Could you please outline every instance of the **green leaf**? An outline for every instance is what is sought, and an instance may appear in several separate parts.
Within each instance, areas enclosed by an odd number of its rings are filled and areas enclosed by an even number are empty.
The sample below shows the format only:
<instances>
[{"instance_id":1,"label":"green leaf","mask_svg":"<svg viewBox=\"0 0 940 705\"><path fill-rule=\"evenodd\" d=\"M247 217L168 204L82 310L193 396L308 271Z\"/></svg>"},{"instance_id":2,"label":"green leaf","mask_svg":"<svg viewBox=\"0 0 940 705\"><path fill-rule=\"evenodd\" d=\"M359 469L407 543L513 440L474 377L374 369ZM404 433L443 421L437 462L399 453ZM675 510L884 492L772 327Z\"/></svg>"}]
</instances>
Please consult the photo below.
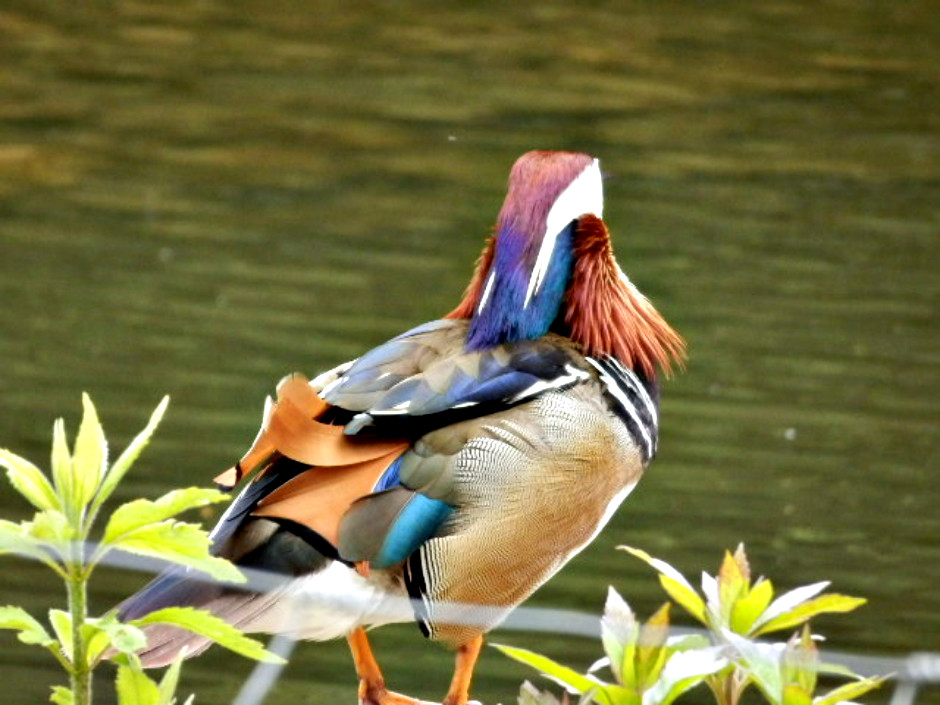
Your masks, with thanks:
<instances>
[{"instance_id":1,"label":"green leaf","mask_svg":"<svg viewBox=\"0 0 940 705\"><path fill-rule=\"evenodd\" d=\"M0 610L0 629L18 630L17 638L22 642L28 644L35 644L48 647L56 642L42 624L22 608L15 606L2 606Z\"/></svg>"},{"instance_id":2,"label":"green leaf","mask_svg":"<svg viewBox=\"0 0 940 705\"><path fill-rule=\"evenodd\" d=\"M720 608L720 615L722 624L731 625L731 617L735 604L741 596L746 595L749 588L749 567L743 552L743 546L740 546L734 555L726 551L717 576L718 581Z\"/></svg>"},{"instance_id":3,"label":"green leaf","mask_svg":"<svg viewBox=\"0 0 940 705\"><path fill-rule=\"evenodd\" d=\"M209 555L209 535L197 525L167 520L162 522L143 526L112 540L108 546L135 554L148 556L191 567L207 573L217 579L232 582L244 582L245 578L239 570L227 560Z\"/></svg>"},{"instance_id":4,"label":"green leaf","mask_svg":"<svg viewBox=\"0 0 940 705\"><path fill-rule=\"evenodd\" d=\"M160 701L160 692L157 684L146 675L143 671L126 666L119 666L116 681L116 688L119 705L158 705Z\"/></svg>"},{"instance_id":5,"label":"green leaf","mask_svg":"<svg viewBox=\"0 0 940 705\"><path fill-rule=\"evenodd\" d=\"M511 658L534 668L544 675L567 687L579 693L584 693L598 688L599 683L567 667L562 665L547 657L525 649L492 643L492 646Z\"/></svg>"},{"instance_id":6,"label":"green leaf","mask_svg":"<svg viewBox=\"0 0 940 705\"><path fill-rule=\"evenodd\" d=\"M67 612L57 609L50 609L48 613L49 619L63 652L70 661L73 656L72 619L71 615Z\"/></svg>"},{"instance_id":7,"label":"green leaf","mask_svg":"<svg viewBox=\"0 0 940 705\"><path fill-rule=\"evenodd\" d=\"M183 654L180 654L172 663L166 671L159 684L159 705L173 705L178 684L183 658Z\"/></svg>"},{"instance_id":8,"label":"green leaf","mask_svg":"<svg viewBox=\"0 0 940 705\"><path fill-rule=\"evenodd\" d=\"M558 699L550 693L546 692L540 692L534 685L527 681L524 681L520 689L520 693L518 699L518 705L560 705Z\"/></svg>"},{"instance_id":9,"label":"green leaf","mask_svg":"<svg viewBox=\"0 0 940 705\"><path fill-rule=\"evenodd\" d=\"M228 495L214 489L192 487L171 491L154 501L143 499L133 500L118 507L110 517L104 533L103 542L108 543L120 541L122 537L146 525L161 522L189 509L196 508L230 499Z\"/></svg>"},{"instance_id":10,"label":"green leaf","mask_svg":"<svg viewBox=\"0 0 940 705\"><path fill-rule=\"evenodd\" d=\"M773 586L770 580L760 578L745 595L739 598L733 607L731 615L731 628L734 632L744 635L748 634L754 624L770 603L773 597Z\"/></svg>"},{"instance_id":11,"label":"green leaf","mask_svg":"<svg viewBox=\"0 0 940 705\"><path fill-rule=\"evenodd\" d=\"M143 450L148 444L153 433L160 422L169 403L169 397L165 395L152 414L146 426L131 442L120 455L107 472L96 497L92 503L92 511L96 512L109 497Z\"/></svg>"},{"instance_id":12,"label":"green leaf","mask_svg":"<svg viewBox=\"0 0 940 705\"><path fill-rule=\"evenodd\" d=\"M68 447L65 431L64 420L60 418L53 423L53 440L51 458L51 466L54 485L64 512L73 519L80 517L82 508L77 501L72 470L72 462Z\"/></svg>"},{"instance_id":13,"label":"green leaf","mask_svg":"<svg viewBox=\"0 0 940 705\"><path fill-rule=\"evenodd\" d=\"M67 543L75 538L75 531L68 519L61 511L54 509L48 509L37 512L34 516L33 520L25 525L28 529L29 535L39 541L54 544Z\"/></svg>"},{"instance_id":14,"label":"green leaf","mask_svg":"<svg viewBox=\"0 0 940 705\"><path fill-rule=\"evenodd\" d=\"M752 627L752 630L762 627L767 623L789 613L795 608L822 593L830 583L829 581L821 581L813 584L801 586L791 590L776 598L765 610L760 616ZM754 631L756 635L760 631Z\"/></svg>"},{"instance_id":15,"label":"green leaf","mask_svg":"<svg viewBox=\"0 0 940 705\"><path fill-rule=\"evenodd\" d=\"M74 696L71 690L64 686L53 686L50 701L55 705L74 705Z\"/></svg>"},{"instance_id":16,"label":"green leaf","mask_svg":"<svg viewBox=\"0 0 940 705\"><path fill-rule=\"evenodd\" d=\"M790 628L799 625L817 615L823 613L838 613L849 612L866 603L868 600L833 593L821 596L803 603L791 610L761 625L753 634L757 635Z\"/></svg>"},{"instance_id":17,"label":"green leaf","mask_svg":"<svg viewBox=\"0 0 940 705\"><path fill-rule=\"evenodd\" d=\"M145 647L147 642L146 637L140 629L132 625L118 621L115 613L111 612L98 619L89 619L88 624L96 630L95 641L103 637L106 649L109 645L119 652L129 654L134 653Z\"/></svg>"},{"instance_id":18,"label":"green leaf","mask_svg":"<svg viewBox=\"0 0 940 705\"><path fill-rule=\"evenodd\" d=\"M618 549L623 550L644 561L660 573L660 583L669 596L700 622L707 625L704 602L691 585L680 572L664 561L654 558L644 551L627 546L618 546Z\"/></svg>"},{"instance_id":19,"label":"green leaf","mask_svg":"<svg viewBox=\"0 0 940 705\"><path fill-rule=\"evenodd\" d=\"M723 629L722 634L737 652L740 661L769 702L775 705L780 705L782 700L783 682L779 661L779 651L775 645L756 642L732 632L728 629Z\"/></svg>"},{"instance_id":20,"label":"green leaf","mask_svg":"<svg viewBox=\"0 0 940 705\"><path fill-rule=\"evenodd\" d=\"M6 449L0 449L0 466L6 468L7 477L12 486L37 509L60 509L61 505L52 485L40 469L25 459Z\"/></svg>"},{"instance_id":21,"label":"green leaf","mask_svg":"<svg viewBox=\"0 0 940 705\"><path fill-rule=\"evenodd\" d=\"M802 686L794 684L784 685L782 700L782 705L812 705L812 698L810 693L805 690Z\"/></svg>"},{"instance_id":22,"label":"green leaf","mask_svg":"<svg viewBox=\"0 0 940 705\"><path fill-rule=\"evenodd\" d=\"M636 661L636 688L641 691L645 691L653 685L658 678L667 658L667 650L663 647L668 636L670 603L664 603L640 629Z\"/></svg>"},{"instance_id":23,"label":"green leaf","mask_svg":"<svg viewBox=\"0 0 940 705\"><path fill-rule=\"evenodd\" d=\"M592 700L603 705L641 705L641 700L637 693L631 689L617 684L595 684L595 691L587 691L579 702L588 702Z\"/></svg>"},{"instance_id":24,"label":"green leaf","mask_svg":"<svg viewBox=\"0 0 940 705\"><path fill-rule=\"evenodd\" d=\"M610 662L610 667L615 679L622 683L633 683L632 673L627 672L630 680L624 679L624 658L627 647L636 641L638 634L638 627L634 614L628 605L613 587L609 587L608 593L603 616L601 620L601 635L603 647ZM628 670L632 670L632 652Z\"/></svg>"},{"instance_id":25,"label":"green leaf","mask_svg":"<svg viewBox=\"0 0 940 705\"><path fill-rule=\"evenodd\" d=\"M808 624L804 624L803 629L792 637L787 643L783 654L782 665L784 685L797 685L806 693L810 695L815 691L817 678L818 650L813 640L811 631Z\"/></svg>"},{"instance_id":26,"label":"green leaf","mask_svg":"<svg viewBox=\"0 0 940 705\"><path fill-rule=\"evenodd\" d=\"M861 696L883 685L884 679L875 677L876 678L865 678L849 683L843 685L831 691L825 695L813 699L813 705L835 705Z\"/></svg>"},{"instance_id":27,"label":"green leaf","mask_svg":"<svg viewBox=\"0 0 940 705\"><path fill-rule=\"evenodd\" d=\"M129 623L135 626L142 627L152 624L168 624L188 630L212 640L214 642L247 658L274 663L285 663L282 658L266 650L261 642L246 636L239 630L218 617L206 611L188 607L168 607L150 613Z\"/></svg>"},{"instance_id":28,"label":"green leaf","mask_svg":"<svg viewBox=\"0 0 940 705\"><path fill-rule=\"evenodd\" d=\"M83 415L76 438L72 462L72 468L77 501L84 507L91 501L104 477L107 466L107 443L94 406L87 393L82 393Z\"/></svg>"},{"instance_id":29,"label":"green leaf","mask_svg":"<svg viewBox=\"0 0 940 705\"><path fill-rule=\"evenodd\" d=\"M32 558L52 567L56 566L55 562L43 547L43 543L37 540L30 535L33 525L29 522L18 524L5 520L0 520L0 554L13 553Z\"/></svg>"},{"instance_id":30,"label":"green leaf","mask_svg":"<svg viewBox=\"0 0 940 705\"><path fill-rule=\"evenodd\" d=\"M718 672L727 665L727 661L722 655L722 647L710 647L704 649L674 653L666 663L657 680L643 695L643 705L667 705L684 693L704 681L707 676Z\"/></svg>"}]
</instances>

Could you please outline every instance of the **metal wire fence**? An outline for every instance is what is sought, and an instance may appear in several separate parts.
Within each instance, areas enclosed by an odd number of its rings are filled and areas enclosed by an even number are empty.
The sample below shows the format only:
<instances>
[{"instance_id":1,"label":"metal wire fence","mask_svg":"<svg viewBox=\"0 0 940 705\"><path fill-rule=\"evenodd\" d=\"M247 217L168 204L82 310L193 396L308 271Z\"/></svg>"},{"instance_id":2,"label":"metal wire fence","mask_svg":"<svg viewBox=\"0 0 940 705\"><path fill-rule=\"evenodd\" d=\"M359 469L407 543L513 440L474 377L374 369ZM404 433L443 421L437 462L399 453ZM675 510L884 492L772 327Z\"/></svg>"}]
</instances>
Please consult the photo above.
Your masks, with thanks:
<instances>
[{"instance_id":1,"label":"metal wire fence","mask_svg":"<svg viewBox=\"0 0 940 705\"><path fill-rule=\"evenodd\" d=\"M889 705L914 705L922 688L940 685L940 652L914 652L904 657L862 655L824 649L821 655L823 662L845 666L861 676L880 676L888 678L894 685ZM600 621L598 615L563 609L523 607L514 609L500 626L502 630L549 633L580 638L600 639ZM285 591L289 580L279 575L257 570L242 569L247 581L240 588L263 592L277 590L284 592L285 598L295 601L297 611L311 605L326 606L339 613L346 611L361 612L362 602L352 595L329 591ZM285 664L259 662L251 672L234 700L232 705L262 705L277 683ZM435 617L444 622L468 624L490 624L493 607L449 603L435 606ZM102 562L115 567L137 571L157 573L165 567L164 562L112 550ZM384 616L396 621L407 621L421 605L404 598L387 600ZM271 638L267 648L288 661L299 638L288 630ZM669 632L678 635L706 632L702 629L674 627Z\"/></svg>"}]
</instances>

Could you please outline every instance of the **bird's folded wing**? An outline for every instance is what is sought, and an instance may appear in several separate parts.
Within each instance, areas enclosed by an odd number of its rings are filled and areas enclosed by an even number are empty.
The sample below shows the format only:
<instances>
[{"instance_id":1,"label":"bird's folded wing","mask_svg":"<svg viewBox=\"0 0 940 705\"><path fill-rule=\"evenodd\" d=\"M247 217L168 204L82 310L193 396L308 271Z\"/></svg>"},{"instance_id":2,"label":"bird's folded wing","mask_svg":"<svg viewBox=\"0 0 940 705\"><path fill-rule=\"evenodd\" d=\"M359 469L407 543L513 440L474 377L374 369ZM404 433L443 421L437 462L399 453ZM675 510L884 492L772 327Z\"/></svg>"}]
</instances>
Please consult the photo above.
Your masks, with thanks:
<instances>
[{"instance_id":1,"label":"bird's folded wing","mask_svg":"<svg viewBox=\"0 0 940 705\"><path fill-rule=\"evenodd\" d=\"M461 445L448 431L458 411L462 420L478 418L516 405L549 390L567 388L591 376L590 368L570 342L556 335L477 351L465 351L466 321L447 320L428 323L377 347L351 364L322 389L301 375L288 376L278 385L276 401L267 400L263 423L255 442L236 467L217 477L216 482L229 487L256 468L255 486L263 480L264 490L249 494L253 505L239 510L257 517L292 521L312 531L336 549L336 556L348 562L368 562L380 568L402 561L440 528L452 512L452 459L459 447L442 452L429 439L440 436ZM324 419L350 419L349 423L325 423ZM330 412L332 406L345 411L345 416ZM370 433L357 433L366 426L375 426Z\"/></svg>"},{"instance_id":2,"label":"bird's folded wing","mask_svg":"<svg viewBox=\"0 0 940 705\"><path fill-rule=\"evenodd\" d=\"M475 351L464 350L468 322L460 320L441 320L424 324L372 350L354 362L345 372L321 391L323 399L331 404L360 413L345 429L346 435L353 435L363 428L383 419L424 416L461 410L468 416L479 415L518 404L551 389L564 389L588 378L590 374L584 359L569 340L552 334L538 340L528 340Z\"/></svg>"}]
</instances>

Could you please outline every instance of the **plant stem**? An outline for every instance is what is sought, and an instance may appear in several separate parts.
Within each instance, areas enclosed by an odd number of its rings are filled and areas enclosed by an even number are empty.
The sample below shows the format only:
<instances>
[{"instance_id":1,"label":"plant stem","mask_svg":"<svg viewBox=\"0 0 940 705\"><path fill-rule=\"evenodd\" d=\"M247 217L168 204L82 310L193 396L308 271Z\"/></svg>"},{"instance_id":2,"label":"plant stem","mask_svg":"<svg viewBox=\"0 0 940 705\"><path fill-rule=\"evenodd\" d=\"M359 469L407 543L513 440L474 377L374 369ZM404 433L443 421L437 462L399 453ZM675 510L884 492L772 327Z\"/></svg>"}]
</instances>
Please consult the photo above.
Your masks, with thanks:
<instances>
[{"instance_id":1,"label":"plant stem","mask_svg":"<svg viewBox=\"0 0 940 705\"><path fill-rule=\"evenodd\" d=\"M87 661L86 644L83 634L83 630L87 617L87 574L83 563L82 548L80 543L78 548L72 550L72 559L68 567L67 587L68 593L68 606L72 621L72 667L70 671L70 683L75 705L92 705L92 686L91 673Z\"/></svg>"}]
</instances>

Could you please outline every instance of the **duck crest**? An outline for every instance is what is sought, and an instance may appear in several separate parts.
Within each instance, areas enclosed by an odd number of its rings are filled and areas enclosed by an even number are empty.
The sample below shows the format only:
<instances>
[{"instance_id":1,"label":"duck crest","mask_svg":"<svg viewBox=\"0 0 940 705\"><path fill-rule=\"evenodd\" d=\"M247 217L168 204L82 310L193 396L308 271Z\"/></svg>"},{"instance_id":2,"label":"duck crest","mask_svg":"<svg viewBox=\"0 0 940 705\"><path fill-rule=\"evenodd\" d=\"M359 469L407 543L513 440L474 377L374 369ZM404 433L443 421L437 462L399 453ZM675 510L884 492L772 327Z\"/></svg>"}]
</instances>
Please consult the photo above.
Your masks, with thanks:
<instances>
[{"instance_id":1,"label":"duck crest","mask_svg":"<svg viewBox=\"0 0 940 705\"><path fill-rule=\"evenodd\" d=\"M488 239L462 302L446 317L471 319L466 348L476 350L514 341L538 338L551 331L565 335L581 346L587 356L610 356L654 379L657 367L668 373L673 365L684 360L685 343L628 279L615 260L607 227L602 219L603 201L599 160L582 153L537 151L520 156L510 173L508 194L498 217L494 235Z\"/></svg>"}]
</instances>

